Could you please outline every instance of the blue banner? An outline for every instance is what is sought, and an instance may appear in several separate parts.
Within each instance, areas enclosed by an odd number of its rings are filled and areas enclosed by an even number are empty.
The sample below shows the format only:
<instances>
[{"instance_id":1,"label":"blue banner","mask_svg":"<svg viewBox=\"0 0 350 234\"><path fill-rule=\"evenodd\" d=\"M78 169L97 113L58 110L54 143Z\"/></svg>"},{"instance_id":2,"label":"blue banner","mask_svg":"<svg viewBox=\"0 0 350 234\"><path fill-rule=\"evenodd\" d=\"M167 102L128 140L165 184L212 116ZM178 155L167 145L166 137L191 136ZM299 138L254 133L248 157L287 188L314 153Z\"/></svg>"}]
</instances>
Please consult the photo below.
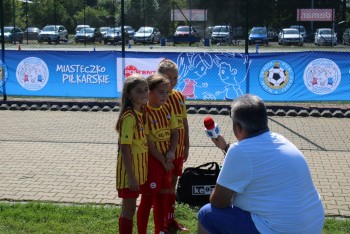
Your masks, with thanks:
<instances>
[{"instance_id":1,"label":"blue banner","mask_svg":"<svg viewBox=\"0 0 350 234\"><path fill-rule=\"evenodd\" d=\"M100 51L84 52L64 51L25 51L6 51L6 58L0 65L6 73L6 88L7 95L20 96L86 97L107 98L118 98L122 89L124 79L135 73L139 73L146 77L156 72L158 63L165 58L170 59L178 64L179 72L178 84L175 88L183 93L188 100L231 100L242 94L249 93L256 94L266 101L348 101L350 88L350 64L348 60L350 53L346 52L309 52L271 53L255 54L227 53L185 52L181 53L169 52L127 52L123 59L120 52L110 51L106 52ZM5 73L1 79L5 80Z\"/></svg>"}]
</instances>

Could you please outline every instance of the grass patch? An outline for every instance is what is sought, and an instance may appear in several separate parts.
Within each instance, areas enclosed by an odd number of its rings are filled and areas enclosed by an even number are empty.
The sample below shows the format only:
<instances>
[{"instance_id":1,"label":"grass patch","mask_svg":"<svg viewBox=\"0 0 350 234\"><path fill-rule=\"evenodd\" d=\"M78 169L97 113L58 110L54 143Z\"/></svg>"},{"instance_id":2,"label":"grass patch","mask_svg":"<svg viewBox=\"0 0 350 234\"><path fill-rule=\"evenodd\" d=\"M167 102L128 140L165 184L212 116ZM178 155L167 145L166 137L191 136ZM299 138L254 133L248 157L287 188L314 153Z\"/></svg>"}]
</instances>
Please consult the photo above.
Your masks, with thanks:
<instances>
[{"instance_id":1,"label":"grass patch","mask_svg":"<svg viewBox=\"0 0 350 234\"><path fill-rule=\"evenodd\" d=\"M12 234L25 233L104 233L117 233L117 218L120 213L120 206L87 205L67 205L63 204L31 202L27 203L14 203L0 202L0 233ZM176 216L178 220L190 229L190 233L197 233L197 217L198 207L194 208L181 204L176 207ZM333 218L327 218L323 233L330 234L341 234L350 233L350 220L346 219L342 220ZM151 214L149 225L149 233L154 233L153 218ZM136 233L136 224L134 224L134 233ZM137 221L135 217L134 222Z\"/></svg>"}]
</instances>

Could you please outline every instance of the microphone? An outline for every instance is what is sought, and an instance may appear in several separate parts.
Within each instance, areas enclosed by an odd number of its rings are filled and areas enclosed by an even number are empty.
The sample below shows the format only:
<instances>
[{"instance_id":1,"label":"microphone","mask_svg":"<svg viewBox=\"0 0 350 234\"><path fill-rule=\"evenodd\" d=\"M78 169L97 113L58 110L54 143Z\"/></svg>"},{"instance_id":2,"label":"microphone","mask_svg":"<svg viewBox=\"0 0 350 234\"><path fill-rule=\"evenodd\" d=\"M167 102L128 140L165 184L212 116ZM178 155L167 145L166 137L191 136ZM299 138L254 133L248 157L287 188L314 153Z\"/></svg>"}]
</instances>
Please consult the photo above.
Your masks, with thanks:
<instances>
[{"instance_id":1,"label":"microphone","mask_svg":"<svg viewBox=\"0 0 350 234\"><path fill-rule=\"evenodd\" d=\"M211 116L208 116L204 118L204 121L205 131L208 137L217 139L220 134L220 130L218 125L216 124Z\"/></svg>"}]
</instances>

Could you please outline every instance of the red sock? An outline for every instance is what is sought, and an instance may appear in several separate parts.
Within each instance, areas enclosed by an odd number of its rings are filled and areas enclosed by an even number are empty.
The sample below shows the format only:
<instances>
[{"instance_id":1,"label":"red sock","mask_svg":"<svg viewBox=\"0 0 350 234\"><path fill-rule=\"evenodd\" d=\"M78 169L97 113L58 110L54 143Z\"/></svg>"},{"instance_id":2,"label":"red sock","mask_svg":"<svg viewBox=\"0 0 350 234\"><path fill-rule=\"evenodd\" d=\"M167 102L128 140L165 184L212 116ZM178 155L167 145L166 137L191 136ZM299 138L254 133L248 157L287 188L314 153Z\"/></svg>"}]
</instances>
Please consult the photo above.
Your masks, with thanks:
<instances>
[{"instance_id":1,"label":"red sock","mask_svg":"<svg viewBox=\"0 0 350 234\"><path fill-rule=\"evenodd\" d=\"M133 220L130 220L126 218L120 216L119 219L119 233L122 234L132 234L133 228Z\"/></svg>"},{"instance_id":2,"label":"red sock","mask_svg":"<svg viewBox=\"0 0 350 234\"><path fill-rule=\"evenodd\" d=\"M154 219L155 229L155 233L158 233L162 231L165 231L165 225L166 217L164 211L165 211L164 207L166 207L166 194L157 193L153 201L153 209Z\"/></svg>"},{"instance_id":3,"label":"red sock","mask_svg":"<svg viewBox=\"0 0 350 234\"><path fill-rule=\"evenodd\" d=\"M146 234L147 232L147 228L150 212L152 205L152 200L153 200L151 195L144 195L144 193L141 197L140 203L137 212L137 224L138 234Z\"/></svg>"},{"instance_id":4,"label":"red sock","mask_svg":"<svg viewBox=\"0 0 350 234\"><path fill-rule=\"evenodd\" d=\"M175 205L176 199L176 195L173 193L169 193L167 196L167 206L166 204L167 210L167 220L175 219L174 218Z\"/></svg>"}]
</instances>

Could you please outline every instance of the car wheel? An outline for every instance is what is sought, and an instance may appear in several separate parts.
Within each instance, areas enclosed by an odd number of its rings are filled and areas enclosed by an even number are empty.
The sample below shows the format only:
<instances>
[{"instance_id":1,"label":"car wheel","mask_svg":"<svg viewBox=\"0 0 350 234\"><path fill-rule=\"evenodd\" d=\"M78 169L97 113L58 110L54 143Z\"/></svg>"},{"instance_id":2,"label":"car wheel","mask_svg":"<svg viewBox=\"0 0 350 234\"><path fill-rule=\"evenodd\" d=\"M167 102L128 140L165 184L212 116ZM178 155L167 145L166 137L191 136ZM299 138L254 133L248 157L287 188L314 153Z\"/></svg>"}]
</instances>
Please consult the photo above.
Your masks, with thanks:
<instances>
[{"instance_id":1,"label":"car wheel","mask_svg":"<svg viewBox=\"0 0 350 234\"><path fill-rule=\"evenodd\" d=\"M60 42L60 38L58 37L55 42L57 44L61 43Z\"/></svg>"}]
</instances>

